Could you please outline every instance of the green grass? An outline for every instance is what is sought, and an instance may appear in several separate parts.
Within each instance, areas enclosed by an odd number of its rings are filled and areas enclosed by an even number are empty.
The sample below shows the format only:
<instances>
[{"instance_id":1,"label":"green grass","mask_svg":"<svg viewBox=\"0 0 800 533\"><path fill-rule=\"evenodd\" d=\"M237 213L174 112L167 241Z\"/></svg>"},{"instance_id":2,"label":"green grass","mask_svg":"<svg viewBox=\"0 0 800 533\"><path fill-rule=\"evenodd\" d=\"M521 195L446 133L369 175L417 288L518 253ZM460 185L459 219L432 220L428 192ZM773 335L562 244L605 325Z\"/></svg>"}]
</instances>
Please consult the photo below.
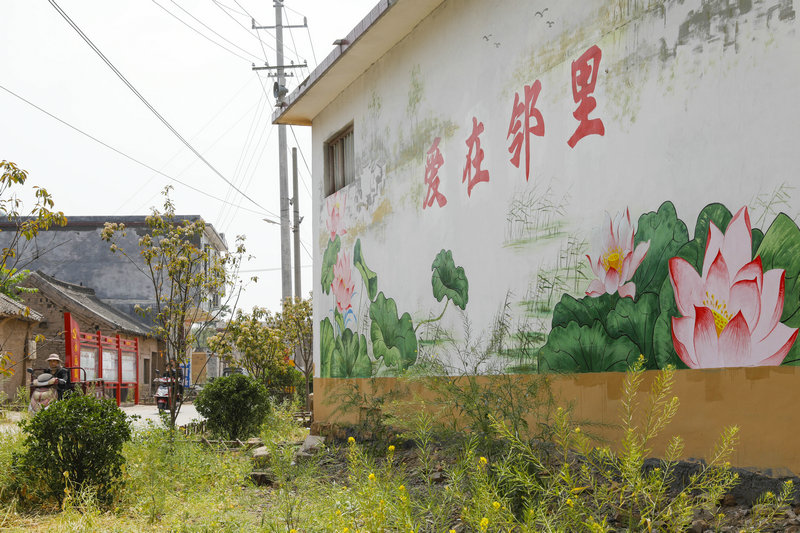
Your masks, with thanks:
<instances>
[{"instance_id":1,"label":"green grass","mask_svg":"<svg viewBox=\"0 0 800 533\"><path fill-rule=\"evenodd\" d=\"M122 482L110 505L101 505L91 490L68 491L61 508L26 508L13 488L13 454L22 450L22 434L0 434L0 531L60 531L293 532L467 532L612 531L681 531L699 508L717 517L711 528L729 524L718 508L719 495L736 480L726 461L733 447L735 430L726 431L707 468L682 493L670 490L670 472L679 453L679 440L662 455L666 460L662 469L646 471L641 464L653 451L649 444L674 416L678 401L671 398L672 374L665 371L650 391L640 392L641 370L631 371L624 392L626 410L622 417L623 445L617 451L595 447L564 409L553 408L551 425L544 442L522 439L505 420L489 415L492 447L485 447L490 434L479 438L444 430L438 419L423 408L407 414L404 433L392 433L389 441L362 442L352 438L343 443L331 443L311 459L296 460L294 444L308 433L292 421L293 404L274 408L260 435L272 455L267 466L275 482L269 487L255 487L248 478L254 467L248 452L201 444L198 438L152 425L136 432L123 451L126 459ZM745 521L736 522L736 530L757 531L766 529L791 499L793 488L786 484L783 493L765 495ZM648 420L642 427L633 420Z\"/></svg>"}]
</instances>

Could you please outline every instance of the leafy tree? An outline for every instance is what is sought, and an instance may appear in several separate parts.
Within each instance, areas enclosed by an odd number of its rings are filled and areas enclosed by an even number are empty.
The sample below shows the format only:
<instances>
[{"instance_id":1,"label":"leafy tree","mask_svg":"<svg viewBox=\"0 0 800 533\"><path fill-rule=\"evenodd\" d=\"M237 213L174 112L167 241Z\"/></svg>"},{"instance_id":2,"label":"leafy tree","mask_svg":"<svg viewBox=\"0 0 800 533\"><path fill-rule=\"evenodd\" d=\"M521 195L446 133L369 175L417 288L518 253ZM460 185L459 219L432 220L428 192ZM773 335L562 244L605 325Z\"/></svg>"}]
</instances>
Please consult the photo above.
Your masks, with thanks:
<instances>
[{"instance_id":1,"label":"leafy tree","mask_svg":"<svg viewBox=\"0 0 800 533\"><path fill-rule=\"evenodd\" d=\"M240 374L235 374L215 379L202 390L195 401L195 405L199 413L207 419L208 428L212 433L225 439L232 440L247 437L257 433L269 412L270 404L268 392L262 383L248 376Z\"/></svg>"},{"instance_id":2,"label":"leafy tree","mask_svg":"<svg viewBox=\"0 0 800 533\"><path fill-rule=\"evenodd\" d=\"M271 389L280 389L292 384L292 378L295 371L290 358L291 354L290 346L285 342L283 329L281 325L281 315L274 315L266 309L254 307L251 313L245 313L240 310L223 331L211 338L208 342L210 348L228 363L235 363L245 369L251 376Z\"/></svg>"},{"instance_id":3,"label":"leafy tree","mask_svg":"<svg viewBox=\"0 0 800 533\"><path fill-rule=\"evenodd\" d=\"M23 205L23 201L19 196L28 178L28 172L20 168L13 162L2 160L0 164L0 217L14 224L15 228L7 247L0 249L0 292L16 300L20 300L19 294L36 290L19 286L30 273L19 265L20 257L18 252L20 244L35 238L39 231L46 230L55 225L65 226L67 220L62 211L53 211L54 203L51 195L46 189L36 186L32 187L34 203L32 208L26 209ZM0 345L0 375L9 375L13 372L8 366L11 358Z\"/></svg>"},{"instance_id":4,"label":"leafy tree","mask_svg":"<svg viewBox=\"0 0 800 533\"><path fill-rule=\"evenodd\" d=\"M205 230L205 222L200 219L193 220L181 219L175 214L175 207L169 196L171 186L164 189L164 206L161 212L154 208L146 220L147 233L139 239L138 261L118 244L118 236L125 236L125 224L106 223L101 236L110 243L111 252L121 252L152 282L153 302L151 307L140 310L144 318L152 322L154 334L164 341L166 361L185 365L196 337L229 310L227 305L213 307L214 297L228 294L228 302L234 297L241 260L245 252L242 236L238 237L233 251L218 254L203 246L201 239ZM176 399L177 389L172 387L169 424L173 428L179 409Z\"/></svg>"},{"instance_id":5,"label":"leafy tree","mask_svg":"<svg viewBox=\"0 0 800 533\"><path fill-rule=\"evenodd\" d=\"M305 386L306 409L310 410L310 386L314 371L313 356L313 333L312 298L302 299L298 298L292 299L284 299L280 323L284 341L294 354L298 369L304 374Z\"/></svg>"}]
</instances>

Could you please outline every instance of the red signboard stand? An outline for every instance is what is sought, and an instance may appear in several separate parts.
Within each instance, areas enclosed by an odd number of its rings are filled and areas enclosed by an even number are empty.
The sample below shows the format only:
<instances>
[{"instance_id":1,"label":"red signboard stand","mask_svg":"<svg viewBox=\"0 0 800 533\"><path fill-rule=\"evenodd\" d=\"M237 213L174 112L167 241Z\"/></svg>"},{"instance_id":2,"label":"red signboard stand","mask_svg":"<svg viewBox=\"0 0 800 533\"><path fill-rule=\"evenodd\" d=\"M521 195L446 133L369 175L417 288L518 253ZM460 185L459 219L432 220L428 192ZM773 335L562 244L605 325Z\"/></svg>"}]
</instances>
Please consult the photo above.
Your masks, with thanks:
<instances>
[{"instance_id":1,"label":"red signboard stand","mask_svg":"<svg viewBox=\"0 0 800 533\"><path fill-rule=\"evenodd\" d=\"M125 402L139 403L138 363L139 359L139 350L138 339L124 339L117 335L113 337L103 335L98 331L91 333L81 332L77 322L69 313L64 313L66 358L65 367L74 367L71 377L74 383L81 380L80 366L85 372L86 385L93 385L97 396L114 398L118 405Z\"/></svg>"}]
</instances>

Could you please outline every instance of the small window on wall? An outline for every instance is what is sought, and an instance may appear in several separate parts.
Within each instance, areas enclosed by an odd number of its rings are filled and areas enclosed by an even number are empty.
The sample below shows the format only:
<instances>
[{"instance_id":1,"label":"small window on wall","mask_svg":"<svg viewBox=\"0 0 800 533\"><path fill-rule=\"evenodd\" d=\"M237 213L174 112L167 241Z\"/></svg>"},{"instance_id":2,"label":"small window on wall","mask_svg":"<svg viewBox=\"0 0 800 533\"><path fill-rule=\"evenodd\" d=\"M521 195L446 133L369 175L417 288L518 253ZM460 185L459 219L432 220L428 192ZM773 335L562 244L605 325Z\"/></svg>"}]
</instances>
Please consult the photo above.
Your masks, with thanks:
<instances>
[{"instance_id":1,"label":"small window on wall","mask_svg":"<svg viewBox=\"0 0 800 533\"><path fill-rule=\"evenodd\" d=\"M351 124L330 138L325 144L325 171L324 180L326 196L331 195L354 181L355 174L354 155L354 144L353 125Z\"/></svg>"}]
</instances>

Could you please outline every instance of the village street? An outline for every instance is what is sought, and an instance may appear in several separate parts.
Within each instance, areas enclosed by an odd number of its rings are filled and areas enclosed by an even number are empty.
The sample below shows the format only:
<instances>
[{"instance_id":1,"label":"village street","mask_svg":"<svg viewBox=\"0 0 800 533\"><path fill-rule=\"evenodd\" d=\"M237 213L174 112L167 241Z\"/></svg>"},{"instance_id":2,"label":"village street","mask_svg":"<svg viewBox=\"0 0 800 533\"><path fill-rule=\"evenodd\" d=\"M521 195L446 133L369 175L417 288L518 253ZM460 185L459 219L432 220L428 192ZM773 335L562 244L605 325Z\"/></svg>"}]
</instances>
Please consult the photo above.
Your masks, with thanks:
<instances>
[{"instance_id":1,"label":"village street","mask_svg":"<svg viewBox=\"0 0 800 533\"><path fill-rule=\"evenodd\" d=\"M160 422L158 411L155 405L134 405L121 408L132 421L132 428L145 428L150 420L158 425ZM198 420L203 418L197 411L193 404L183 404L181 408L176 421L176 426L185 426L194 420ZM10 411L6 413L9 419L7 423L0 423L0 432L8 432L15 431L19 428L17 424L22 418L22 413L14 411Z\"/></svg>"},{"instance_id":2,"label":"village street","mask_svg":"<svg viewBox=\"0 0 800 533\"><path fill-rule=\"evenodd\" d=\"M134 405L121 408L130 417L135 417L132 424L134 428L141 428L146 427L149 420L159 425L160 421L158 410L155 405ZM194 420L203 418L197 411L193 404L183 404L180 409L176 422L176 426L185 426Z\"/></svg>"}]
</instances>

